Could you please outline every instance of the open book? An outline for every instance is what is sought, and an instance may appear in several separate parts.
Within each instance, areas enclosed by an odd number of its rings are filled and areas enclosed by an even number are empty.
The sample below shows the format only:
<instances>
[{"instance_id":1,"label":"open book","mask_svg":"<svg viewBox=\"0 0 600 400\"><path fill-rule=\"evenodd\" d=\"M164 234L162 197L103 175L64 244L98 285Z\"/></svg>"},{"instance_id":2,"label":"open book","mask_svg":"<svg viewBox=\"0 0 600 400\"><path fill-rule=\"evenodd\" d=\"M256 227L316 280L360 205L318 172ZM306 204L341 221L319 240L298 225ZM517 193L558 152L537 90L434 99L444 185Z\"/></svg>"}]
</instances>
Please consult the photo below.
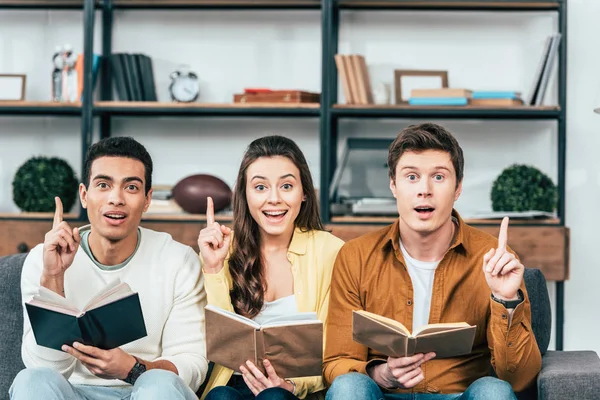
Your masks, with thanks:
<instances>
[{"instance_id":1,"label":"open book","mask_svg":"<svg viewBox=\"0 0 600 400\"><path fill-rule=\"evenodd\" d=\"M391 357L405 357L420 353L436 352L436 358L453 357L470 353L472 349L477 326L472 326L465 322L431 324L423 326L411 333L405 326L398 321L362 310L353 311L353 340L368 347Z\"/></svg>"},{"instance_id":2,"label":"open book","mask_svg":"<svg viewBox=\"0 0 600 400\"><path fill-rule=\"evenodd\" d=\"M322 375L323 340L323 325L314 312L306 313L300 313L271 319L260 325L250 319L211 305L205 306L207 353L207 358L216 363L238 372L241 365L245 366L247 359L251 361L265 374L263 362L265 358L269 360L280 377L294 377Z\"/></svg>"},{"instance_id":3,"label":"open book","mask_svg":"<svg viewBox=\"0 0 600 400\"><path fill-rule=\"evenodd\" d=\"M80 310L74 307L67 299L44 287L40 287L38 294L25 304L36 341L38 345L58 350L65 344L72 345L75 341L107 350L112 349L146 336L147 334L138 294L133 292L127 283L117 281L110 284L89 301L87 305Z\"/></svg>"}]
</instances>

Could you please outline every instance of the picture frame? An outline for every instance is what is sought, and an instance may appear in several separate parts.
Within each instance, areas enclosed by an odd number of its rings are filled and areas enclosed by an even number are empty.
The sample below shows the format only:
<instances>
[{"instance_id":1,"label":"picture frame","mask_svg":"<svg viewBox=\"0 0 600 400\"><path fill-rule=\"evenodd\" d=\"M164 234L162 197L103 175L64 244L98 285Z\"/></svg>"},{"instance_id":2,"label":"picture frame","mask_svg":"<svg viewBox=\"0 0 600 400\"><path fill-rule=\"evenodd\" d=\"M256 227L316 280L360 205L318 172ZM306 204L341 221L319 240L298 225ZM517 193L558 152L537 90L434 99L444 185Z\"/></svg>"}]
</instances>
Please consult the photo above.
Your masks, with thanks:
<instances>
[{"instance_id":1,"label":"picture frame","mask_svg":"<svg viewBox=\"0 0 600 400\"><path fill-rule=\"evenodd\" d=\"M398 105L408 105L411 91L414 89L423 89L448 88L448 71L442 70L394 70L395 102Z\"/></svg>"},{"instance_id":2,"label":"picture frame","mask_svg":"<svg viewBox=\"0 0 600 400\"><path fill-rule=\"evenodd\" d=\"M26 74L0 74L0 101L25 101L26 78Z\"/></svg>"}]
</instances>

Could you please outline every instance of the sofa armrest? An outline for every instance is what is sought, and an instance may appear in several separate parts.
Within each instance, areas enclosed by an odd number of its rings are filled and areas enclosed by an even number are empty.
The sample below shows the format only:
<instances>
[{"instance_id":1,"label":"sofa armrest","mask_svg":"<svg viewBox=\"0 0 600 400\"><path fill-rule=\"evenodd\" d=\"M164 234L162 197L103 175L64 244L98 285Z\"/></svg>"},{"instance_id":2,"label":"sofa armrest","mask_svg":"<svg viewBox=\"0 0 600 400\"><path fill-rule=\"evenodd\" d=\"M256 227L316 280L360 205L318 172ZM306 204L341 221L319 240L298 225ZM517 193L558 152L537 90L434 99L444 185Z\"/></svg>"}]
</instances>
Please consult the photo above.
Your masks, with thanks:
<instances>
[{"instance_id":1,"label":"sofa armrest","mask_svg":"<svg viewBox=\"0 0 600 400\"><path fill-rule=\"evenodd\" d=\"M553 400L573 398L577 398L578 400L597 399L600 392L600 359L595 351L549 351L543 356L542 363L542 369L538 376L537 382L538 388L538 399L543 400Z\"/></svg>"}]
</instances>

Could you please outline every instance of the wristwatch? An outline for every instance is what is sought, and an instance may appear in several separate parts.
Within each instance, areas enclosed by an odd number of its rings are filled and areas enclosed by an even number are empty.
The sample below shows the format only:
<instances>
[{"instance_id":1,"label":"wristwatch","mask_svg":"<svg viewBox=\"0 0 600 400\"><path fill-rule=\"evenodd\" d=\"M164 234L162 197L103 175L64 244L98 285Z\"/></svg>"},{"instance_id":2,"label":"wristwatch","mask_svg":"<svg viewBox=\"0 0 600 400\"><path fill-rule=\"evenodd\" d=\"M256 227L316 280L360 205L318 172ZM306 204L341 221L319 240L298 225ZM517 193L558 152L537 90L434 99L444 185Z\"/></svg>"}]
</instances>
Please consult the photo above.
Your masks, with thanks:
<instances>
[{"instance_id":1,"label":"wristwatch","mask_svg":"<svg viewBox=\"0 0 600 400\"><path fill-rule=\"evenodd\" d=\"M507 309L512 309L516 308L519 304L523 302L524 299L524 295L521 289L519 289L517 295L518 299L516 300L510 300L510 301L498 299L492 294L491 296L492 300L493 300L503 305Z\"/></svg>"},{"instance_id":2,"label":"wristwatch","mask_svg":"<svg viewBox=\"0 0 600 400\"><path fill-rule=\"evenodd\" d=\"M139 377L140 375L146 371L146 365L141 362L140 361L136 356L136 362L132 368L129 372L127 377L124 380L125 382L130 384L133 385Z\"/></svg>"}]
</instances>

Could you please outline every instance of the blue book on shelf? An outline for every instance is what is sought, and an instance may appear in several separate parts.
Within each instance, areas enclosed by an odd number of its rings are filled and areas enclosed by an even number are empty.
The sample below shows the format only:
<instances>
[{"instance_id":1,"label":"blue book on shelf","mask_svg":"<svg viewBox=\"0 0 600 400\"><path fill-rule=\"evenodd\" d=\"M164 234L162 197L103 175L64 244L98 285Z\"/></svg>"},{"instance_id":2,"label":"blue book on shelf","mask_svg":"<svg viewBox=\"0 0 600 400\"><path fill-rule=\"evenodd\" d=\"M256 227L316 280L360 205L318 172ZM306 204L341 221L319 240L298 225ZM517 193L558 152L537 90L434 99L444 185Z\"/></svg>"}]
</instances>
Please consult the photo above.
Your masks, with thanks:
<instances>
[{"instance_id":1,"label":"blue book on shelf","mask_svg":"<svg viewBox=\"0 0 600 400\"><path fill-rule=\"evenodd\" d=\"M520 99L520 92L512 91L472 91L472 99Z\"/></svg>"},{"instance_id":2,"label":"blue book on shelf","mask_svg":"<svg viewBox=\"0 0 600 400\"><path fill-rule=\"evenodd\" d=\"M442 97L433 97L429 98L409 98L409 105L420 105L443 106L460 106L468 104L468 99L464 97L450 97L446 98Z\"/></svg>"},{"instance_id":3,"label":"blue book on shelf","mask_svg":"<svg viewBox=\"0 0 600 400\"><path fill-rule=\"evenodd\" d=\"M92 91L95 88L99 73L100 65L101 60L102 56L98 54L94 53L92 59ZM81 101L83 101L83 92L80 100Z\"/></svg>"}]
</instances>

